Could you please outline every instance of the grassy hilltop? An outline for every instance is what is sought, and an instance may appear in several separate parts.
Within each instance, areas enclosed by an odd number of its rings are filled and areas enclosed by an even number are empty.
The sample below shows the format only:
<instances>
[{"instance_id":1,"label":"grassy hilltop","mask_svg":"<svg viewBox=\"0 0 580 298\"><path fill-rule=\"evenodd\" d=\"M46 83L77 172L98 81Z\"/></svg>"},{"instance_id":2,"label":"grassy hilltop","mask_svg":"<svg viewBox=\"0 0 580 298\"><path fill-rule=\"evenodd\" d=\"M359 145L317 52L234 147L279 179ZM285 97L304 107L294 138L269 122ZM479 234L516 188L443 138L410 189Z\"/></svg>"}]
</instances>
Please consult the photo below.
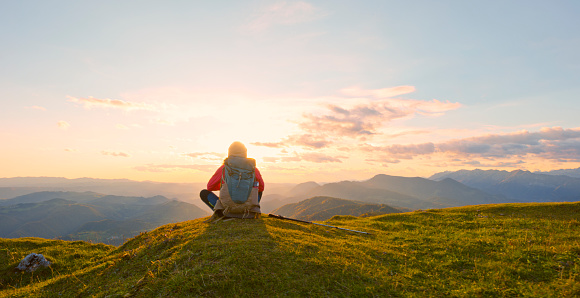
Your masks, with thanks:
<instances>
[{"instance_id":1,"label":"grassy hilltop","mask_svg":"<svg viewBox=\"0 0 580 298\"><path fill-rule=\"evenodd\" d=\"M76 241L72 242L34 238L0 239L0 297L63 296L129 297L134 296L323 296L531 296L571 297L580 295L580 203L535 203L519 204L483 205L383 215L365 218L338 215L325 223L347 228L371 232L371 236L311 225L264 217L258 220L232 220L210 224L203 223L201 219L163 226L153 231L141 234L120 247ZM30 252L43 253L54 265L33 273L18 273L12 269Z\"/></svg>"}]
</instances>

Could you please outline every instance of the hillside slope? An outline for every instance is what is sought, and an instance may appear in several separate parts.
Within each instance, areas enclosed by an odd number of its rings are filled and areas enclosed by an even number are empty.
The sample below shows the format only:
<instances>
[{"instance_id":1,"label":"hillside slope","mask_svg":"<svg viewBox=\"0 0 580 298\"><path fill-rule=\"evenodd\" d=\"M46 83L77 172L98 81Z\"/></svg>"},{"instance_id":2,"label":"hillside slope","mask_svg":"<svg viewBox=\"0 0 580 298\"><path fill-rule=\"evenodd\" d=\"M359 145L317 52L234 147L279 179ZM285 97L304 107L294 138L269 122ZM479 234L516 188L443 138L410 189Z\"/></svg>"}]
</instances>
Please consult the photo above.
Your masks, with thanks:
<instances>
[{"instance_id":1,"label":"hillside slope","mask_svg":"<svg viewBox=\"0 0 580 298\"><path fill-rule=\"evenodd\" d=\"M62 199L52 199L52 200L36 203L25 203L0 207L0 219L9 218L11 223L0 226L0 237L15 238L33 236L45 238L52 238L73 232L76 228L86 222L102 220L106 217L93 206L83 205L70 201Z\"/></svg>"},{"instance_id":2,"label":"hillside slope","mask_svg":"<svg viewBox=\"0 0 580 298\"><path fill-rule=\"evenodd\" d=\"M30 297L49 295L71 297L82 296L108 297L257 296L384 296L474 296L503 297L512 296L571 297L580 295L580 249L578 245L580 203L509 204L463 207L361 218L338 215L325 223L347 228L372 232L371 236L312 225L269 218L249 220L236 219L208 224L201 219L163 226L153 231L139 235L118 248L105 245L94 246L84 243L34 239L0 239L0 297ZM41 269L34 273L15 273L12 268L30 252L43 253L53 264L53 268Z\"/></svg>"}]
</instances>

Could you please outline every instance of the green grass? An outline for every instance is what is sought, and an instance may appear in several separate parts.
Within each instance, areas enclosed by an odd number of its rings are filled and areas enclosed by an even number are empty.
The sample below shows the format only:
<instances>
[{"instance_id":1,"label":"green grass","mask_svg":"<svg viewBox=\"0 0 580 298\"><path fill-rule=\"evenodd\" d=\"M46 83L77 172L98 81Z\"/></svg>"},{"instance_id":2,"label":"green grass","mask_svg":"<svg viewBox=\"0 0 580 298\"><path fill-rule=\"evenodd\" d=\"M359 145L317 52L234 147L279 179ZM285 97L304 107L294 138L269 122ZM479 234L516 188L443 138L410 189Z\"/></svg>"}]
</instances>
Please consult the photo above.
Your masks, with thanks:
<instances>
[{"instance_id":1,"label":"green grass","mask_svg":"<svg viewBox=\"0 0 580 298\"><path fill-rule=\"evenodd\" d=\"M211 224L203 223L201 219L163 226L153 231L141 234L120 247L29 238L0 241L0 297L48 296L83 297L87 296L108 297L152 296L157 297L201 296L338 296L423 297L427 296L506 297L575 297L580 295L580 203L486 205L421 211L363 218L348 216L334 216L327 224L374 233L370 236L312 225L267 218L256 220L233 220ZM18 273L12 269L29 252L44 253L54 265L33 273Z\"/></svg>"}]
</instances>

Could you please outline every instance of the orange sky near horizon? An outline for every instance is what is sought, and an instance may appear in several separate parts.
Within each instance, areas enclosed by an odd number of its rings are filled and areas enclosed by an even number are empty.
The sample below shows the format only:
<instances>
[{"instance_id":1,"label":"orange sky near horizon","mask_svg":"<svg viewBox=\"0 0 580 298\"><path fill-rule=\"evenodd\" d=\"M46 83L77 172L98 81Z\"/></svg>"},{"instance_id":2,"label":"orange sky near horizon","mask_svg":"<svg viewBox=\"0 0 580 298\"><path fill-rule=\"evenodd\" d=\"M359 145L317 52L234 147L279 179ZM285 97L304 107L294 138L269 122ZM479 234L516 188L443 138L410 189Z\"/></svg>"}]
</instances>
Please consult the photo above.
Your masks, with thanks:
<instances>
[{"instance_id":1,"label":"orange sky near horizon","mask_svg":"<svg viewBox=\"0 0 580 298\"><path fill-rule=\"evenodd\" d=\"M227 1L223 3L155 2L136 3L109 1L82 3L29 1L5 3L0 11L0 34L4 46L0 50L0 177L50 177L148 180L164 182L206 182L226 156L228 146L234 141L244 142L267 182L327 182L368 179L377 174L424 177L447 170L482 169L545 171L580 167L579 83L580 79L579 3L563 1L559 5L537 2L522 4L494 1L482 3L373 1L361 3L338 3L331 1Z\"/></svg>"}]
</instances>

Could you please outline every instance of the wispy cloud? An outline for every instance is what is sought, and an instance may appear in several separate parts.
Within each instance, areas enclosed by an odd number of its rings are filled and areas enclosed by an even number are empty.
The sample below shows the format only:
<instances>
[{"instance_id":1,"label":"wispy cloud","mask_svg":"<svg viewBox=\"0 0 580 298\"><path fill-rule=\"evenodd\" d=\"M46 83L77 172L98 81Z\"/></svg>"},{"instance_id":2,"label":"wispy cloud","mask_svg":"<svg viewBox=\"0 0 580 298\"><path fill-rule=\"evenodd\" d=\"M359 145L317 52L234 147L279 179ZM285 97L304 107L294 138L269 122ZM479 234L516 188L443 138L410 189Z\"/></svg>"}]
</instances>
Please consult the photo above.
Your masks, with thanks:
<instances>
[{"instance_id":1,"label":"wispy cloud","mask_svg":"<svg viewBox=\"0 0 580 298\"><path fill-rule=\"evenodd\" d=\"M293 154L288 156L270 157L265 157L261 160L268 163L285 162L300 162L305 161L315 163L342 163L341 157L336 157L328 155L323 153L317 152L312 152L300 153L294 152Z\"/></svg>"},{"instance_id":2,"label":"wispy cloud","mask_svg":"<svg viewBox=\"0 0 580 298\"><path fill-rule=\"evenodd\" d=\"M353 87L345 88L340 90L340 92L348 96L359 97L370 97L380 99L384 98L388 98L410 93L415 91L415 86L399 86L387 88L366 90L356 86Z\"/></svg>"},{"instance_id":3,"label":"wispy cloud","mask_svg":"<svg viewBox=\"0 0 580 298\"><path fill-rule=\"evenodd\" d=\"M186 153L182 155L190 157L194 159L212 160L212 161L216 160L220 160L224 158L225 158L225 154L223 154L215 152L198 152L194 153Z\"/></svg>"},{"instance_id":4,"label":"wispy cloud","mask_svg":"<svg viewBox=\"0 0 580 298\"><path fill-rule=\"evenodd\" d=\"M215 165L182 165L160 164L148 164L146 165L134 167L135 170L145 172L169 172L181 170L185 169L188 170L193 170L205 172L211 172L217 169Z\"/></svg>"},{"instance_id":5,"label":"wispy cloud","mask_svg":"<svg viewBox=\"0 0 580 298\"><path fill-rule=\"evenodd\" d=\"M82 104L85 108L90 109L95 107L104 108L108 108L119 109L128 111L137 110L155 110L154 106L150 104L141 102L137 102L125 101L117 99L101 99L92 97L84 98L79 98L68 96L68 101Z\"/></svg>"},{"instance_id":6,"label":"wispy cloud","mask_svg":"<svg viewBox=\"0 0 580 298\"><path fill-rule=\"evenodd\" d=\"M334 162L340 163L342 162L339 158L330 156L320 153L312 152L308 152L310 153L305 153L301 155L301 158L306 161L317 163L336 163Z\"/></svg>"},{"instance_id":7,"label":"wispy cloud","mask_svg":"<svg viewBox=\"0 0 580 298\"><path fill-rule=\"evenodd\" d=\"M175 122L170 120L157 118L155 119L153 119L152 122L157 124L169 126L175 126Z\"/></svg>"},{"instance_id":8,"label":"wispy cloud","mask_svg":"<svg viewBox=\"0 0 580 298\"><path fill-rule=\"evenodd\" d=\"M283 142L254 142L249 144L256 146L260 146L274 148L280 148L284 146Z\"/></svg>"},{"instance_id":9,"label":"wispy cloud","mask_svg":"<svg viewBox=\"0 0 580 298\"><path fill-rule=\"evenodd\" d=\"M459 108L461 104L447 101L443 102L436 100L428 101L393 99L386 99L357 105L353 107L343 107L336 105L329 105L327 113L322 115L306 114L303 121L299 123L300 128L307 132L314 133L329 132L335 135L355 137L365 137L369 135L377 134L380 127L387 122L417 114L432 116L437 116L446 111L453 110Z\"/></svg>"},{"instance_id":10,"label":"wispy cloud","mask_svg":"<svg viewBox=\"0 0 580 298\"><path fill-rule=\"evenodd\" d=\"M138 124L132 124L128 125L122 124L117 124L114 126L118 129L124 130L128 130L132 128L139 128L142 127Z\"/></svg>"},{"instance_id":11,"label":"wispy cloud","mask_svg":"<svg viewBox=\"0 0 580 298\"><path fill-rule=\"evenodd\" d=\"M255 142L251 143L251 145L267 147L274 148L280 148L296 146L309 148L316 149L320 149L326 147L332 143L324 136L315 135L311 134L294 134L296 135L291 135L285 138L279 142Z\"/></svg>"},{"instance_id":12,"label":"wispy cloud","mask_svg":"<svg viewBox=\"0 0 580 298\"><path fill-rule=\"evenodd\" d=\"M444 102L437 100L428 101L395 99L381 99L383 100L371 101L366 100L350 106L335 104L328 104L322 112L302 114L302 119L295 122L301 132L290 135L277 142L256 142L252 145L276 148L295 146L318 149L328 147L347 138L354 139L360 141L365 141L377 134L382 134L385 124L394 120L418 114L424 116L438 116L447 111L461 107L461 103Z\"/></svg>"},{"instance_id":13,"label":"wispy cloud","mask_svg":"<svg viewBox=\"0 0 580 298\"><path fill-rule=\"evenodd\" d=\"M522 165L526 163L522 160L510 161L506 162L502 161L496 162L482 162L475 160L471 160L467 161L464 161L460 164L464 165L473 166L480 168L510 168L517 167L520 165Z\"/></svg>"},{"instance_id":14,"label":"wispy cloud","mask_svg":"<svg viewBox=\"0 0 580 298\"><path fill-rule=\"evenodd\" d=\"M57 126L61 129L68 129L70 126L71 125L67 122L62 120L57 122Z\"/></svg>"},{"instance_id":15,"label":"wispy cloud","mask_svg":"<svg viewBox=\"0 0 580 298\"><path fill-rule=\"evenodd\" d=\"M101 154L110 156L121 157L130 157L130 155L128 153L122 152L103 151L102 151L101 150Z\"/></svg>"},{"instance_id":16,"label":"wispy cloud","mask_svg":"<svg viewBox=\"0 0 580 298\"><path fill-rule=\"evenodd\" d=\"M388 156L388 158L384 158L381 162L387 162L396 163L399 161L395 159L411 159L418 155L423 155L435 153L436 149L435 144L428 142L429 143L416 144L404 145L394 144L396 145L377 147L366 144L360 146L359 148L363 151L372 153L379 152L383 155Z\"/></svg>"},{"instance_id":17,"label":"wispy cloud","mask_svg":"<svg viewBox=\"0 0 580 298\"><path fill-rule=\"evenodd\" d=\"M301 1L278 1L278 2L260 8L254 15L249 22L242 27L243 31L256 33L265 31L272 27L279 25L290 25L312 21L320 18L326 15L322 10L307 2Z\"/></svg>"},{"instance_id":18,"label":"wispy cloud","mask_svg":"<svg viewBox=\"0 0 580 298\"><path fill-rule=\"evenodd\" d=\"M39 106L33 105L35 106L25 107L25 109L30 109L37 110L46 111L46 108Z\"/></svg>"},{"instance_id":19,"label":"wispy cloud","mask_svg":"<svg viewBox=\"0 0 580 298\"><path fill-rule=\"evenodd\" d=\"M565 161L580 161L580 128L566 129L559 127L548 127L536 132L523 131L501 134L490 134L468 138L450 140L445 142L435 143L430 142L418 144L379 146L362 145L359 149L373 154L377 154L388 160L395 162L399 159L412 159L416 157L440 153L461 158L469 158L469 164L483 166L476 158L488 159L517 158L522 158L526 156L534 156L545 159ZM489 164L490 167L497 166L507 166L514 165L512 161L501 165L497 163Z\"/></svg>"}]
</instances>

